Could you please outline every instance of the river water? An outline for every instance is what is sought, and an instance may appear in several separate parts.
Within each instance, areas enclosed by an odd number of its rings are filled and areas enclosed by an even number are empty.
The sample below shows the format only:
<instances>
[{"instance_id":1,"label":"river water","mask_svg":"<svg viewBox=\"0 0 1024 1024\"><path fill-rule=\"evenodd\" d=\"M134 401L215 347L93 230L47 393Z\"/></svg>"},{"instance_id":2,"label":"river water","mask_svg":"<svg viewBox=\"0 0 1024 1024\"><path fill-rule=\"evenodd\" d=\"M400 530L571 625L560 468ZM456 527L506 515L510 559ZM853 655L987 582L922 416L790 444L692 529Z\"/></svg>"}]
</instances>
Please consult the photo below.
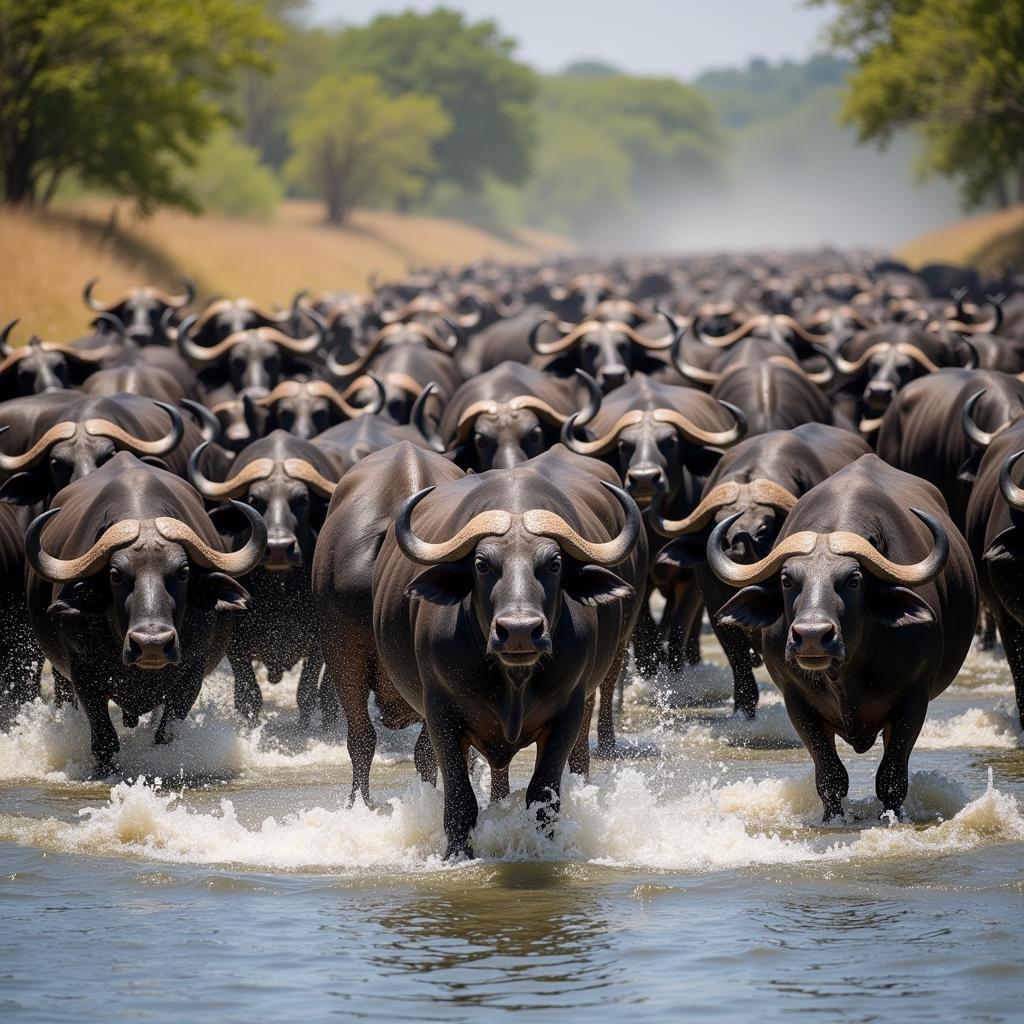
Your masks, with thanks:
<instances>
[{"instance_id":1,"label":"river water","mask_svg":"<svg viewBox=\"0 0 1024 1024\"><path fill-rule=\"evenodd\" d=\"M728 717L728 679L719 654L705 638L712 662L693 678L627 687L619 732L626 759L596 763L589 782L567 781L560 824L552 838L540 837L522 803L530 759L514 762L512 798L503 806L486 807L486 771L478 770L482 809L474 862L444 865L440 794L416 781L411 761L415 730L382 734L371 782L382 809L345 808L350 772L344 746L295 733L294 676L265 690L269 713L263 726L248 732L230 712L229 681L216 675L169 747L153 748L154 721L122 734L124 780L89 781L88 731L79 711L38 702L0 740L0 1021L234 1021L344 1018L424 1021L769 1021L791 1019L838 1021L1020 1021L1024 1004L1024 750L1004 662L973 653L955 685L934 703L915 754L905 822L880 822L872 784L880 748L860 757L839 745L852 777L846 820L823 828L808 757L795 738L777 694L766 681L757 722L739 723Z\"/></svg>"}]
</instances>

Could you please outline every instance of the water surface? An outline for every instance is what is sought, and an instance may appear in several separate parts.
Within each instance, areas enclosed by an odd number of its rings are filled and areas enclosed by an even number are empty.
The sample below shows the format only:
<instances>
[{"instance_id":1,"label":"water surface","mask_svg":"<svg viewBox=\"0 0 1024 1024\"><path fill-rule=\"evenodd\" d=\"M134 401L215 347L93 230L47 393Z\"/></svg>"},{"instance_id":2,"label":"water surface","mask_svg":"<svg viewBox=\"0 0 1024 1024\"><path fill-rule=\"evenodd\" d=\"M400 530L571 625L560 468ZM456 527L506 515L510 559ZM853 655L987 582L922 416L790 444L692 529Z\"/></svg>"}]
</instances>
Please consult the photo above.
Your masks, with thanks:
<instances>
[{"instance_id":1,"label":"water surface","mask_svg":"<svg viewBox=\"0 0 1024 1024\"><path fill-rule=\"evenodd\" d=\"M215 676L171 745L152 747L153 721L122 733L122 780L89 781L88 730L78 711L34 704L0 745L0 1020L248 1021L258 1017L465 1021L496 1020L771 1021L794 1015L830 1021L1019 1020L1024 981L1024 753L1007 671L1001 660L973 654L956 684L934 703L914 756L905 822L880 822L872 784L880 748L860 757L840 746L852 778L846 820L823 828L808 757L796 740L776 692L765 682L757 722L736 722L728 716L726 672L713 664L695 678L628 687L619 738L628 758L595 764L591 779L566 783L561 820L552 839L539 836L522 804L532 757L516 760L510 801L487 808L487 772L477 771L482 810L474 863L444 864L440 794L417 781L412 766L413 731L382 734L371 781L381 809L345 808L351 770L340 738L308 739L295 732L294 678L264 690L270 711L265 725L248 731L231 714L228 679Z\"/></svg>"}]
</instances>

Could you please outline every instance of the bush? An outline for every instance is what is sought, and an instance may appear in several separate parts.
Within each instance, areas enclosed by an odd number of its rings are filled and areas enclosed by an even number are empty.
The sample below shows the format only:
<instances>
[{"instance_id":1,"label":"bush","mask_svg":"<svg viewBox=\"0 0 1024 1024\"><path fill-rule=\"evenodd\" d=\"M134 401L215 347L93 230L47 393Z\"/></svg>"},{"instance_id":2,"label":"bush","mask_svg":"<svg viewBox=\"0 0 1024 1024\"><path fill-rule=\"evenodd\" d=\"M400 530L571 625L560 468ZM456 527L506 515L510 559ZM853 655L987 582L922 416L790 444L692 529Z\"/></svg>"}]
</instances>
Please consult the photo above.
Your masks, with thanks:
<instances>
[{"instance_id":1,"label":"bush","mask_svg":"<svg viewBox=\"0 0 1024 1024\"><path fill-rule=\"evenodd\" d=\"M183 169L180 173L181 184L204 210L232 217L271 220L281 197L281 187L271 171L259 163L257 151L237 141L227 129L215 134L199 152L194 165Z\"/></svg>"}]
</instances>

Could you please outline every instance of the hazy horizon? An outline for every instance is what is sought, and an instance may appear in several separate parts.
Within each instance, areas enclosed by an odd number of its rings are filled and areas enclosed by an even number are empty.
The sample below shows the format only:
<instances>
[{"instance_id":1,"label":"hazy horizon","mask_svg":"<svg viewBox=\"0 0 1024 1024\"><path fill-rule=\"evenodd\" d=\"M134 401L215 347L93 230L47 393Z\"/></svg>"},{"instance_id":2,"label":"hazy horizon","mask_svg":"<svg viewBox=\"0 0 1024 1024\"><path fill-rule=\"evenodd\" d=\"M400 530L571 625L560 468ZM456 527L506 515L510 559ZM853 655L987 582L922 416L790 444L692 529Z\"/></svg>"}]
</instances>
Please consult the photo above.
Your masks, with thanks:
<instances>
[{"instance_id":1,"label":"hazy horizon","mask_svg":"<svg viewBox=\"0 0 1024 1024\"><path fill-rule=\"evenodd\" d=\"M598 6L586 0L520 0L515 4L494 0L312 0L311 16L314 21L361 25L381 14L412 10L423 13L442 6L464 12L471 20L492 19L519 43L518 58L549 74L580 60L599 60L632 74L670 76L690 80L709 69L747 65L751 58L803 60L824 49L822 31L832 12L827 8L809 8L800 0L762 0L754 6L747 0L719 0L713 5L684 0L668 5L662 0L635 0L627 5Z\"/></svg>"}]
</instances>

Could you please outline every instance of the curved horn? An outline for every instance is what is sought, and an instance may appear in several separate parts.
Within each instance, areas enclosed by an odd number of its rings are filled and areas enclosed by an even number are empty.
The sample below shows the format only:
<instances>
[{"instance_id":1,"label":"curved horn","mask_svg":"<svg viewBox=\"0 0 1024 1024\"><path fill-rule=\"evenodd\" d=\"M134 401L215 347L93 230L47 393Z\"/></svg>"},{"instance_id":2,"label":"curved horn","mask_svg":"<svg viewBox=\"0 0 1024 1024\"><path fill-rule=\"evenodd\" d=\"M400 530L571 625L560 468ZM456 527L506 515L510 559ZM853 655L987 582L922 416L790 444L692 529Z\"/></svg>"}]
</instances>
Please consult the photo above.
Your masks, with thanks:
<instances>
[{"instance_id":1,"label":"curved horn","mask_svg":"<svg viewBox=\"0 0 1024 1024\"><path fill-rule=\"evenodd\" d=\"M621 488L602 480L601 484L615 497L625 514L625 522L623 528L616 537L606 542L587 541L560 516L548 510L540 509L529 510L523 514L523 523L528 532L556 539L567 554L582 562L603 566L613 566L622 562L633 552L640 535L642 516L636 504Z\"/></svg>"},{"instance_id":2,"label":"curved horn","mask_svg":"<svg viewBox=\"0 0 1024 1024\"><path fill-rule=\"evenodd\" d=\"M396 541L403 554L412 561L422 565L429 565L458 560L465 556L485 536L499 536L507 533L512 524L512 514L506 511L490 510L478 514L449 540L439 543L427 542L416 535L411 525L412 513L416 506L436 488L430 486L407 498L400 508L395 520L395 533Z\"/></svg>"},{"instance_id":3,"label":"curved horn","mask_svg":"<svg viewBox=\"0 0 1024 1024\"><path fill-rule=\"evenodd\" d=\"M202 404L188 399L182 399L180 404L195 417L199 424L204 441L209 443L218 441L221 435L221 427L220 422L214 414Z\"/></svg>"},{"instance_id":4,"label":"curved horn","mask_svg":"<svg viewBox=\"0 0 1024 1024\"><path fill-rule=\"evenodd\" d=\"M176 279L181 283L185 290L184 294L180 296L170 297L170 301L165 302L168 306L174 309L180 309L190 304L194 301L196 294L195 284L189 276L182 274Z\"/></svg>"},{"instance_id":5,"label":"curved horn","mask_svg":"<svg viewBox=\"0 0 1024 1024\"><path fill-rule=\"evenodd\" d=\"M123 340L126 338L126 328L121 319L112 313L102 312L93 320L93 325L102 324L109 328Z\"/></svg>"},{"instance_id":6,"label":"curved horn","mask_svg":"<svg viewBox=\"0 0 1024 1024\"><path fill-rule=\"evenodd\" d=\"M858 373L874 356L891 348L890 343L880 342L870 346L854 361L848 360L840 354L842 342L833 357L833 363L840 372L846 375L853 375Z\"/></svg>"},{"instance_id":7,"label":"curved horn","mask_svg":"<svg viewBox=\"0 0 1024 1024\"><path fill-rule=\"evenodd\" d=\"M29 525L25 537L26 558L30 566L40 577L53 584L64 583L92 575L106 564L112 551L135 542L141 531L141 522L136 519L121 521L108 528L84 554L74 559L63 559L49 555L42 549L40 533L45 523L62 511L58 507L49 510L36 517Z\"/></svg>"},{"instance_id":8,"label":"curved horn","mask_svg":"<svg viewBox=\"0 0 1024 1024\"><path fill-rule=\"evenodd\" d=\"M712 571L724 582L734 587L743 587L761 582L774 574L789 557L808 554L813 551L818 541L819 534L808 531L798 532L784 539L764 558L752 564L742 564L733 561L723 548L723 541L729 528L743 513L737 512L720 521L713 530L709 538L707 548L707 562Z\"/></svg>"},{"instance_id":9,"label":"curved horn","mask_svg":"<svg viewBox=\"0 0 1024 1024\"><path fill-rule=\"evenodd\" d=\"M233 498L245 492L251 482L268 478L273 471L274 461L268 458L255 459L229 478L221 482L212 481L205 476L199 467L201 458L210 442L204 442L194 449L189 458L187 467L189 482L207 500L222 500L226 498Z\"/></svg>"},{"instance_id":10,"label":"curved horn","mask_svg":"<svg viewBox=\"0 0 1024 1024\"><path fill-rule=\"evenodd\" d=\"M676 332L671 346L670 353L671 362L678 372L684 379L688 379L710 388L721 379L722 374L718 372L699 368L687 362L683 355L683 346L687 330L684 329ZM696 327L698 340L701 338L700 331L695 319L694 326Z\"/></svg>"},{"instance_id":11,"label":"curved horn","mask_svg":"<svg viewBox=\"0 0 1024 1024\"><path fill-rule=\"evenodd\" d=\"M1000 470L999 479L1000 490L1005 500L1010 507L1018 511L1024 511L1024 489L1015 484L1011 477L1011 470L1016 463L1024 454L1024 449L1008 456L1005 460Z\"/></svg>"},{"instance_id":12,"label":"curved horn","mask_svg":"<svg viewBox=\"0 0 1024 1024\"><path fill-rule=\"evenodd\" d=\"M324 386L323 393L333 401L336 397L340 409L351 419L363 415L377 415L383 410L387 397L384 383L374 373L366 373L357 378L350 383L343 394L339 394L333 387L325 382L313 382ZM354 406L348 401L351 395L365 387L367 381L373 385L375 392L374 399L362 406Z\"/></svg>"},{"instance_id":13,"label":"curved horn","mask_svg":"<svg viewBox=\"0 0 1024 1024\"><path fill-rule=\"evenodd\" d=\"M669 538L702 530L718 511L738 500L740 493L740 485L732 480L715 486L700 502L692 512L682 519L676 520L665 519L660 507L664 501L651 505L647 513L648 521L653 529L661 536Z\"/></svg>"},{"instance_id":14,"label":"curved horn","mask_svg":"<svg viewBox=\"0 0 1024 1024\"><path fill-rule=\"evenodd\" d=\"M749 335L754 328L764 322L765 315L760 314L751 317L733 331L721 336L710 336L705 334L700 330L699 317L695 317L692 327L696 338L704 344L714 348L727 348Z\"/></svg>"},{"instance_id":15,"label":"curved horn","mask_svg":"<svg viewBox=\"0 0 1024 1024\"><path fill-rule=\"evenodd\" d=\"M979 427L973 417L975 407L987 390L983 389L971 395L962 407L960 419L963 432L971 443L975 446L983 449L988 447L992 442L997 432L986 432Z\"/></svg>"},{"instance_id":16,"label":"curved horn","mask_svg":"<svg viewBox=\"0 0 1024 1024\"><path fill-rule=\"evenodd\" d=\"M655 409L652 415L656 422L670 423L682 432L686 439L698 444L725 447L735 444L744 437L750 425L742 410L730 402L718 399L718 404L727 410L732 416L735 422L733 427L724 431L708 431L699 427L686 417L672 409Z\"/></svg>"},{"instance_id":17,"label":"curved horn","mask_svg":"<svg viewBox=\"0 0 1024 1024\"><path fill-rule=\"evenodd\" d=\"M31 447L21 454L15 455L0 454L0 469L9 472L17 472L30 467L42 459L53 445L59 442L67 440L74 436L78 427L77 423L70 421L61 421L48 429ZM8 430L10 426L2 426L0 430L0 435Z\"/></svg>"},{"instance_id":18,"label":"curved horn","mask_svg":"<svg viewBox=\"0 0 1024 1024\"><path fill-rule=\"evenodd\" d=\"M326 478L308 461L298 458L286 458L283 463L285 473L290 477L305 483L313 490L321 496L329 499L332 495L337 483Z\"/></svg>"},{"instance_id":19,"label":"curved horn","mask_svg":"<svg viewBox=\"0 0 1024 1024\"><path fill-rule=\"evenodd\" d=\"M837 373L837 367L832 353L824 346L814 342L810 342L811 348L824 358L826 365L825 369L811 373L805 369L804 373L810 381L820 387L825 387L833 381Z\"/></svg>"},{"instance_id":20,"label":"curved horn","mask_svg":"<svg viewBox=\"0 0 1024 1024\"><path fill-rule=\"evenodd\" d=\"M8 344L9 336L12 330L19 322L19 318L15 318L5 325L0 332L0 355L6 355L8 351Z\"/></svg>"},{"instance_id":21,"label":"curved horn","mask_svg":"<svg viewBox=\"0 0 1024 1024\"><path fill-rule=\"evenodd\" d=\"M178 518L160 517L155 520L156 530L167 540L181 544L196 563L203 567L235 576L243 576L255 569L261 561L265 552L267 539L267 528L260 514L249 505L231 500L230 505L245 516L250 525L250 537L242 548L234 552L223 552L215 550L202 541L192 528Z\"/></svg>"},{"instance_id":22,"label":"curved horn","mask_svg":"<svg viewBox=\"0 0 1024 1024\"><path fill-rule=\"evenodd\" d=\"M92 310L99 313L106 312L116 307L117 303L101 303L93 298L93 290L99 280L99 277L93 277L87 281L83 289L83 299L86 305Z\"/></svg>"},{"instance_id":23,"label":"curved horn","mask_svg":"<svg viewBox=\"0 0 1024 1024\"><path fill-rule=\"evenodd\" d=\"M557 327L553 319L549 316L545 316L536 322L529 332L528 339L529 346L533 352L539 355L548 355L564 349L560 345L561 341L572 332L567 332L562 339L551 342L543 343L538 340L538 334L541 328L546 324Z\"/></svg>"},{"instance_id":24,"label":"curved horn","mask_svg":"<svg viewBox=\"0 0 1024 1024\"><path fill-rule=\"evenodd\" d=\"M919 562L907 565L895 563L886 558L865 538L857 534L841 531L830 533L828 537L829 548L834 554L854 557L875 576L885 582L905 586L921 586L934 580L943 569L948 559L950 549L948 536L941 523L924 511L912 508L911 512L927 526L933 538L933 549Z\"/></svg>"},{"instance_id":25,"label":"curved horn","mask_svg":"<svg viewBox=\"0 0 1024 1024\"><path fill-rule=\"evenodd\" d=\"M437 382L431 381L422 389L416 398L410 411L410 422L427 441L431 449L439 454L445 452L446 447L440 437L430 426L426 418L426 405L430 396L437 391Z\"/></svg>"},{"instance_id":26,"label":"curved horn","mask_svg":"<svg viewBox=\"0 0 1024 1024\"><path fill-rule=\"evenodd\" d=\"M440 319L448 326L452 333L452 337L451 342L443 345L440 350L448 354L453 354L456 350L465 346L467 335L466 329L462 324L451 317L443 314ZM436 332L431 332L437 337ZM476 318L479 319L479 313Z\"/></svg>"},{"instance_id":27,"label":"curved horn","mask_svg":"<svg viewBox=\"0 0 1024 1024\"><path fill-rule=\"evenodd\" d=\"M258 328L260 335L280 347L295 354L306 355L313 354L327 342L327 327L325 322L318 312L312 309L308 309L303 311L314 325L314 332L306 337L301 339L293 338L274 328ZM299 296L306 294L302 291Z\"/></svg>"},{"instance_id":28,"label":"curved horn","mask_svg":"<svg viewBox=\"0 0 1024 1024\"><path fill-rule=\"evenodd\" d=\"M184 422L179 411L171 405L154 400L154 404L165 411L171 419L170 429L162 437L152 441L148 441L130 434L117 424L109 420L98 418L86 420L84 426L86 433L91 436L102 436L118 442L128 449L139 455L162 456L174 450L180 443L184 434Z\"/></svg>"}]
</instances>

